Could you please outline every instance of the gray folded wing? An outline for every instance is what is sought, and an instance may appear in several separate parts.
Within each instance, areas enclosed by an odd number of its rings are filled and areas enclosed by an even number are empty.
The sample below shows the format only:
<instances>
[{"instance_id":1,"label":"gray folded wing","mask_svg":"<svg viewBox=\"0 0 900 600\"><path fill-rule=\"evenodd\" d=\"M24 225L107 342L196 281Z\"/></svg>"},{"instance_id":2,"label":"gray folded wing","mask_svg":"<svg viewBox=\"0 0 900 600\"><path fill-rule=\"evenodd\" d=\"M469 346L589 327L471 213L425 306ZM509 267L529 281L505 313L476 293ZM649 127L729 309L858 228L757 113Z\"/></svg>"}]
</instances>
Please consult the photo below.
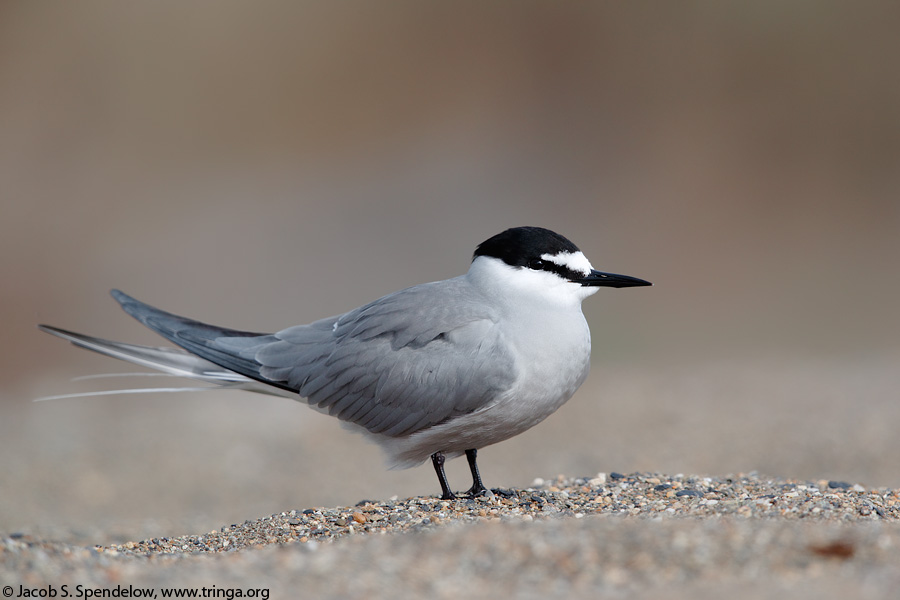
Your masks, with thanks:
<instances>
[{"instance_id":1,"label":"gray folded wing","mask_svg":"<svg viewBox=\"0 0 900 600\"><path fill-rule=\"evenodd\" d=\"M514 376L514 360L504 346L492 311L463 278L411 287L342 315L270 334L255 334L223 329L160 311L118 292L114 294L129 314L185 349L212 362L252 378L297 393L319 409L376 433L392 436L405 435L482 408L511 386Z\"/></svg>"},{"instance_id":2,"label":"gray folded wing","mask_svg":"<svg viewBox=\"0 0 900 600\"><path fill-rule=\"evenodd\" d=\"M225 349L218 344L218 340L227 337L249 341L255 344L262 344L268 341L275 341L275 337L268 334L238 331L210 325L166 312L139 301L118 290L112 290L111 294L127 313L151 329L193 354L220 366L259 381L290 391L297 391L280 382L267 380L259 373L259 365L251 358Z\"/></svg>"}]
</instances>

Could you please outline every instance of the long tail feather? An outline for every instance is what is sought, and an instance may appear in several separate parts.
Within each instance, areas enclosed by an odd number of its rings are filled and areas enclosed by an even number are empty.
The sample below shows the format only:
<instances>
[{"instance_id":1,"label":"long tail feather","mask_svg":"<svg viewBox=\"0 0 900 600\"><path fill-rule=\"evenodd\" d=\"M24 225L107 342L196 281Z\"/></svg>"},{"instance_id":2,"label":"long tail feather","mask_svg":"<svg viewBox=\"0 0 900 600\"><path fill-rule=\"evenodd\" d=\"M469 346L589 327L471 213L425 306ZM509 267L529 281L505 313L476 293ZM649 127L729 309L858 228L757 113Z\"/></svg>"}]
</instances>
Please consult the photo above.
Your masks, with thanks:
<instances>
[{"instance_id":1,"label":"long tail feather","mask_svg":"<svg viewBox=\"0 0 900 600\"><path fill-rule=\"evenodd\" d=\"M226 385L219 387L173 387L120 389L84 392L39 397L33 400L36 402L87 397L115 395L137 394L148 393L172 393L191 392L208 391L233 388L242 389L237 385Z\"/></svg>"},{"instance_id":2,"label":"long tail feather","mask_svg":"<svg viewBox=\"0 0 900 600\"><path fill-rule=\"evenodd\" d=\"M137 393L195 391L214 389L239 389L279 396L296 397L294 393L266 385L255 380L217 365L205 359L174 348L144 346L112 341L45 325L38 325L40 330L66 340L79 347L134 364L154 369L165 375L190 378L212 384L216 387L141 388L125 390L113 390L93 393L71 394L41 398L41 400L121 393Z\"/></svg>"}]
</instances>

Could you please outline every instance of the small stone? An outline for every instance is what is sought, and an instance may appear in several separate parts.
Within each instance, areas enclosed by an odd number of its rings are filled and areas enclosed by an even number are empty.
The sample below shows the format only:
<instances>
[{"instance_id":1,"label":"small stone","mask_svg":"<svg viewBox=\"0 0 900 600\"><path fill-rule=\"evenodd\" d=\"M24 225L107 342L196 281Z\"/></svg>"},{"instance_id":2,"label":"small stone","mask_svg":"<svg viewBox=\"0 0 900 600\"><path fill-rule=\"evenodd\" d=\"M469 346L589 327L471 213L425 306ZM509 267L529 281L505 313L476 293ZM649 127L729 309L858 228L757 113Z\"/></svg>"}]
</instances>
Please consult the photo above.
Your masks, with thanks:
<instances>
[{"instance_id":1,"label":"small stone","mask_svg":"<svg viewBox=\"0 0 900 600\"><path fill-rule=\"evenodd\" d=\"M354 512L352 515L353 520L357 523L361 524L366 522L367 520L366 516L359 512Z\"/></svg>"},{"instance_id":2,"label":"small stone","mask_svg":"<svg viewBox=\"0 0 900 600\"><path fill-rule=\"evenodd\" d=\"M685 497L687 496L692 497L701 497L703 496L702 492L695 490L681 490L675 493L675 497Z\"/></svg>"}]
</instances>

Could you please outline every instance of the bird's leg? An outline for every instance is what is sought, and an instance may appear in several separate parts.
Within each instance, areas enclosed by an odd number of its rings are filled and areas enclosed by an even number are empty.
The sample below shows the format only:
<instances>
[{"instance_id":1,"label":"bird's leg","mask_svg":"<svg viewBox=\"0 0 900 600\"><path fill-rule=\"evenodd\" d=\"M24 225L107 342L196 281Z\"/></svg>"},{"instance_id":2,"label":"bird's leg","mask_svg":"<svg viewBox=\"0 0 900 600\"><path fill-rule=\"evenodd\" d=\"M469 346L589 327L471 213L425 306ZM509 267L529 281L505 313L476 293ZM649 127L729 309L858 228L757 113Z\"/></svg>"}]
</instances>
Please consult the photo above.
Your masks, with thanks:
<instances>
[{"instance_id":1,"label":"bird's leg","mask_svg":"<svg viewBox=\"0 0 900 600\"><path fill-rule=\"evenodd\" d=\"M443 452L437 452L431 455L432 462L440 483L442 490L442 494L441 499L446 500L456 499L456 495L450 489L444 469L445 458Z\"/></svg>"},{"instance_id":2,"label":"bird's leg","mask_svg":"<svg viewBox=\"0 0 900 600\"><path fill-rule=\"evenodd\" d=\"M472 498L484 495L488 493L487 489L483 484L476 462L477 454L477 449L470 449L465 451L465 452L473 479L473 483L471 488L465 493Z\"/></svg>"}]
</instances>

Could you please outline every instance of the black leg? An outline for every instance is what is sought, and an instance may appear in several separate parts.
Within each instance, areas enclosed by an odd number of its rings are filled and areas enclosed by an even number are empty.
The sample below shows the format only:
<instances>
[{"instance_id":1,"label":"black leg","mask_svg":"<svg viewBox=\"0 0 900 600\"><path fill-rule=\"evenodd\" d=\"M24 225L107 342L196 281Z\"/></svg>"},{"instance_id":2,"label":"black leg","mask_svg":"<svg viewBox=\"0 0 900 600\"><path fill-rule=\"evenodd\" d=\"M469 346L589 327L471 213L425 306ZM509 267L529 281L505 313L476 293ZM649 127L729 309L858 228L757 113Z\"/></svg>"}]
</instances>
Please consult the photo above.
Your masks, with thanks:
<instances>
[{"instance_id":1,"label":"black leg","mask_svg":"<svg viewBox=\"0 0 900 600\"><path fill-rule=\"evenodd\" d=\"M486 487L484 486L476 463L477 455L477 449L471 449L465 451L473 480L472 487L465 493L473 498L479 496L485 495L488 491Z\"/></svg>"},{"instance_id":2,"label":"black leg","mask_svg":"<svg viewBox=\"0 0 900 600\"><path fill-rule=\"evenodd\" d=\"M445 458L442 452L435 452L431 457L435 471L438 477L442 490L442 494L441 499L448 500L456 499L456 495L450 489L444 469Z\"/></svg>"}]
</instances>

